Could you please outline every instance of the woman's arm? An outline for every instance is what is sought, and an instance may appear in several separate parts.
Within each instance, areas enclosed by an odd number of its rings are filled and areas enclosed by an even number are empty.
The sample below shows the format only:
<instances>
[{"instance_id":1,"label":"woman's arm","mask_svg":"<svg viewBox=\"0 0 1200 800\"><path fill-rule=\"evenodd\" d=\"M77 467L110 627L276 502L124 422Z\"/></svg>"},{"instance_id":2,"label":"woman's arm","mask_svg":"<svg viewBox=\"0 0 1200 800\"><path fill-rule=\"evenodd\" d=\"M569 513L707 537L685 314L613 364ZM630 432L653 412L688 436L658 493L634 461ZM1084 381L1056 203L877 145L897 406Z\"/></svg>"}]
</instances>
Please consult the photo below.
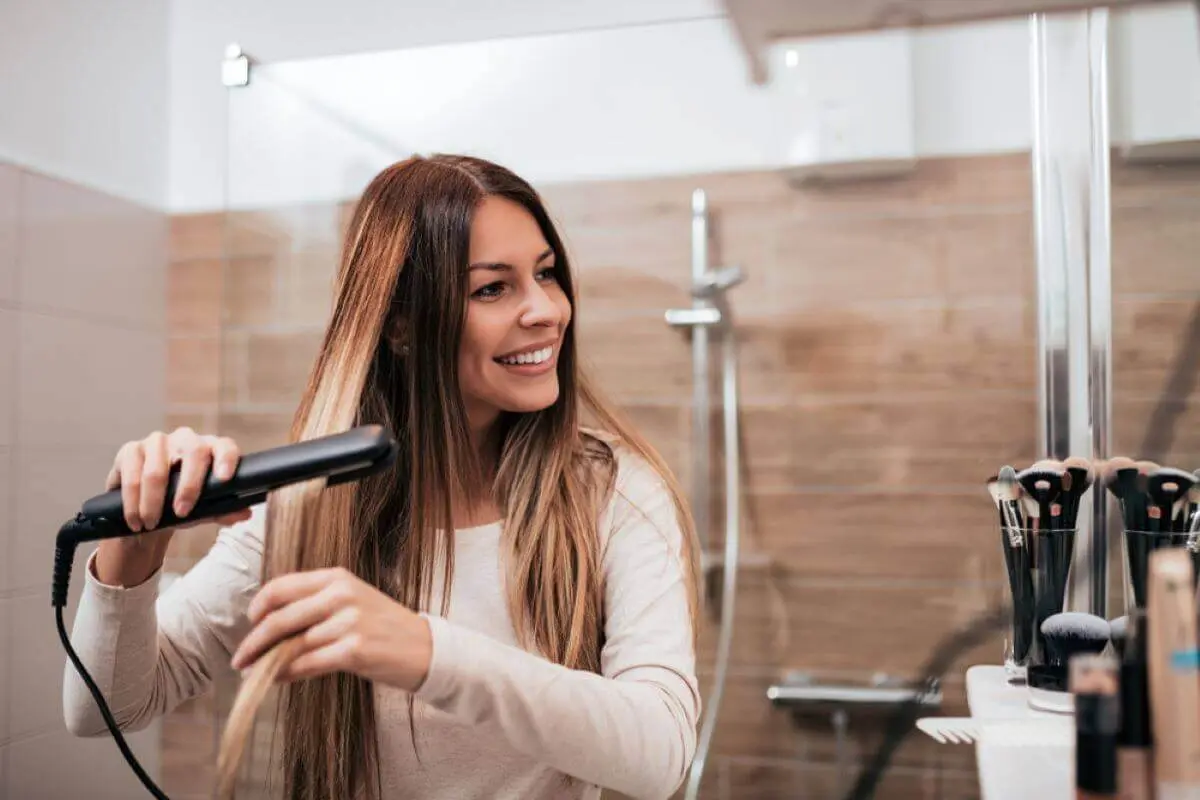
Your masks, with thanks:
<instances>
[{"instance_id":1,"label":"woman's arm","mask_svg":"<svg viewBox=\"0 0 1200 800\"><path fill-rule=\"evenodd\" d=\"M136 731L145 728L155 717L204 692L247 630L245 611L259 585L265 505L259 505L250 520L220 530L212 549L159 597L159 570L140 585L124 588L102 584L93 573L94 552L88 559L81 597L72 630L71 643L108 704L121 731ZM68 659L65 669L63 695L64 716L67 728L76 736L101 736L109 731L87 686Z\"/></svg>"},{"instance_id":2,"label":"woman's arm","mask_svg":"<svg viewBox=\"0 0 1200 800\"><path fill-rule=\"evenodd\" d=\"M681 533L670 496L648 465L623 463L607 525L611 532L604 555L605 585L605 643L602 655L602 674L571 670L437 617L428 616L433 636L433 655L428 676L416 694L417 698L475 724L492 723L518 749L571 776L638 798L666 798L682 783L695 750L696 725L700 710L690 615L681 553Z\"/></svg>"}]
</instances>

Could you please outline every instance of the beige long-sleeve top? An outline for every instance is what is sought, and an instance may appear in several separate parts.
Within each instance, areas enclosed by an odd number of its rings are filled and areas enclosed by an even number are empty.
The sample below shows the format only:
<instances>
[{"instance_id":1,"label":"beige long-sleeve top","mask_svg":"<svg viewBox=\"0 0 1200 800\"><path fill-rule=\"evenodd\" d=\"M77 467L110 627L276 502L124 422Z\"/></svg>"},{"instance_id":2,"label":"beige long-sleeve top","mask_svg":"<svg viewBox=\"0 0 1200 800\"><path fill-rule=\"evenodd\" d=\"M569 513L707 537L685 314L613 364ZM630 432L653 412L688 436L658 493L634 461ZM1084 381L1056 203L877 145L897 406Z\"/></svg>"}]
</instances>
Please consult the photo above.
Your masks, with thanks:
<instances>
[{"instance_id":1,"label":"beige long-sleeve top","mask_svg":"<svg viewBox=\"0 0 1200 800\"><path fill-rule=\"evenodd\" d=\"M428 614L433 638L432 664L415 702L420 763L413 753L404 691L378 685L375 690L385 798L599 798L601 786L638 798L666 798L682 783L693 755L700 707L678 524L670 497L657 475L642 461L620 449L616 490L602 518L605 632L600 674L568 669L519 648L502 586L501 527L499 523L455 531L455 567L447 617ZM210 552L159 596L157 574L138 586L123 588L101 584L89 557L71 641L104 696L121 730L139 730L180 703L209 689L216 667L227 664L249 628L245 612L259 585L265 507L259 506L251 520L221 530ZM64 681L64 714L68 729L78 736L107 736L107 728L86 686L68 661ZM443 587L435 587L433 609L440 608Z\"/></svg>"}]
</instances>

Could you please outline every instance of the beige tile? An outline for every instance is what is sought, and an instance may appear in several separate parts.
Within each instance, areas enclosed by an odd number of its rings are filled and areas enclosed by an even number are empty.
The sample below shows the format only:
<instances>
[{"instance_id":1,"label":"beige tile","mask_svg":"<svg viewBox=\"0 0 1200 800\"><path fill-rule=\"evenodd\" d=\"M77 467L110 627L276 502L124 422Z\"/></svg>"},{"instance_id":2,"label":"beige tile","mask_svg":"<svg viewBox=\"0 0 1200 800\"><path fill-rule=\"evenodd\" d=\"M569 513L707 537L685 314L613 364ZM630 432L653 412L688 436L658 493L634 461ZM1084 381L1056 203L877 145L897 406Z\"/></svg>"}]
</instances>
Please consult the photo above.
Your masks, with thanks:
<instances>
[{"instance_id":1,"label":"beige tile","mask_svg":"<svg viewBox=\"0 0 1200 800\"><path fill-rule=\"evenodd\" d=\"M1160 299L1117 295L1113 301L1112 366L1112 383L1114 396L1153 398L1164 394L1173 398L1184 396L1181 392L1190 392L1194 360L1200 344L1200 296L1181 296L1177 299Z\"/></svg>"},{"instance_id":2,"label":"beige tile","mask_svg":"<svg viewBox=\"0 0 1200 800\"><path fill-rule=\"evenodd\" d=\"M767 689L777 680L763 675L732 673L727 681L719 719L713 742L712 753L717 756L789 759L813 763L834 763L837 756L837 744L828 709L811 708L794 715L792 710L773 705L766 697ZM975 752L967 748L946 748L923 735L906 737L894 753L890 763L897 766L968 771L974 768ZM887 718L883 715L855 714L850 721L844 746L848 762L857 772L880 744ZM863 686L862 677L830 674L815 679L823 685ZM933 713L954 714L956 709L944 707Z\"/></svg>"},{"instance_id":3,"label":"beige tile","mask_svg":"<svg viewBox=\"0 0 1200 800\"><path fill-rule=\"evenodd\" d=\"M0 301L14 300L16 296L17 286L18 235L20 220L20 199L21 171L17 168L0 162Z\"/></svg>"},{"instance_id":4,"label":"beige tile","mask_svg":"<svg viewBox=\"0 0 1200 800\"><path fill-rule=\"evenodd\" d=\"M59 446L116 448L128 439L141 438L164 425L166 344L164 332L111 327L100 323L21 311L18 320L20 327L18 437L26 446Z\"/></svg>"},{"instance_id":5,"label":"beige tile","mask_svg":"<svg viewBox=\"0 0 1200 800\"><path fill-rule=\"evenodd\" d=\"M1112 284L1114 294L1142 293L1170 295L1178 297L1200 293L1200 271L1195 264L1195 255L1200 247L1200 204L1115 208L1112 213ZM1200 183L1195 187L1200 200Z\"/></svg>"},{"instance_id":6,"label":"beige tile","mask_svg":"<svg viewBox=\"0 0 1200 800\"><path fill-rule=\"evenodd\" d=\"M124 800L145 795L146 791L116 747L110 736L95 738L76 738L63 729L13 743L9 748L8 797L13 798L93 798L97 800ZM148 730L126 735L126 740L139 761L152 776L158 774L158 761L160 729L156 724Z\"/></svg>"},{"instance_id":7,"label":"beige tile","mask_svg":"<svg viewBox=\"0 0 1200 800\"><path fill-rule=\"evenodd\" d=\"M0 307L0 447L15 442L17 435L16 422L17 399L19 387L17 382L18 336L18 328L19 312Z\"/></svg>"},{"instance_id":8,"label":"beige tile","mask_svg":"<svg viewBox=\"0 0 1200 800\"><path fill-rule=\"evenodd\" d=\"M48 590L52 571L55 536L62 525L72 518L84 501L105 491L105 479L121 443L117 442L110 447L48 448L28 448L21 451L18 462L13 464L15 519L6 566L9 590ZM82 575L77 571L72 578L72 584L79 584Z\"/></svg>"},{"instance_id":9,"label":"beige tile","mask_svg":"<svg viewBox=\"0 0 1200 800\"><path fill-rule=\"evenodd\" d=\"M1200 198L1200 164L1181 162L1131 165L1114 158L1111 165L1112 202L1114 219L1127 207L1194 201Z\"/></svg>"},{"instance_id":10,"label":"beige tile","mask_svg":"<svg viewBox=\"0 0 1200 800\"><path fill-rule=\"evenodd\" d=\"M317 244L294 251L281 275L280 290L280 320L289 325L323 327L327 322L332 309L339 255L336 243Z\"/></svg>"},{"instance_id":11,"label":"beige tile","mask_svg":"<svg viewBox=\"0 0 1200 800\"><path fill-rule=\"evenodd\" d=\"M639 316L582 320L576 330L582 366L591 374L609 397L622 404L679 403L690 401L692 383L690 346L685 335L667 326L661 316Z\"/></svg>"},{"instance_id":12,"label":"beige tile","mask_svg":"<svg viewBox=\"0 0 1200 800\"><path fill-rule=\"evenodd\" d=\"M12 636L10 622L13 604L17 601L4 597L0 597L0 640L4 645L0 655L0 691L4 691L4 696L0 698L0 773L3 773L4 747L10 740L10 717L9 708L12 702L9 686L10 663L13 658L14 640ZM2 774L0 774L0 793L4 790L5 785ZM0 547L0 556L4 550Z\"/></svg>"},{"instance_id":13,"label":"beige tile","mask_svg":"<svg viewBox=\"0 0 1200 800\"><path fill-rule=\"evenodd\" d=\"M798 763L788 759L737 759L721 764L724 774L719 781L729 788L730 796L739 800L772 800L795 797L839 797L848 792L857 776L855 772L844 774L833 764ZM886 771L875 791L875 796L889 800L943 800L948 797L957 800L972 800L979 797L978 779L973 772L892 766Z\"/></svg>"},{"instance_id":14,"label":"beige tile","mask_svg":"<svg viewBox=\"0 0 1200 800\"><path fill-rule=\"evenodd\" d=\"M223 411L220 420L220 435L233 438L238 444L241 452L246 453L281 446L287 443L292 419L292 414L231 411Z\"/></svg>"},{"instance_id":15,"label":"beige tile","mask_svg":"<svg viewBox=\"0 0 1200 800\"><path fill-rule=\"evenodd\" d=\"M1113 454L1126 454L1136 459L1149 459L1165 465L1173 465L1190 471L1200 466L1200 395L1193 392L1190 397L1175 399L1169 397L1149 398L1132 398L1116 392L1113 401Z\"/></svg>"},{"instance_id":16,"label":"beige tile","mask_svg":"<svg viewBox=\"0 0 1200 800\"><path fill-rule=\"evenodd\" d=\"M216 335L220 331L223 299L223 261L215 259L171 262L168 269L167 323L172 334Z\"/></svg>"},{"instance_id":17,"label":"beige tile","mask_svg":"<svg viewBox=\"0 0 1200 800\"><path fill-rule=\"evenodd\" d=\"M167 355L167 402L171 404L204 405L214 405L218 403L221 374L220 359L220 339L216 336L201 337L173 337L168 340Z\"/></svg>"},{"instance_id":18,"label":"beige tile","mask_svg":"<svg viewBox=\"0 0 1200 800\"><path fill-rule=\"evenodd\" d=\"M14 469L15 452L8 447L0 446L0 595L6 593L9 587L9 576L7 564L12 560L13 541L16 535L15 495L13 489L16 479L16 473ZM0 637L0 642L7 642L6 637ZM4 662L4 656L0 653L0 662ZM0 680L0 687L5 684Z\"/></svg>"},{"instance_id":19,"label":"beige tile","mask_svg":"<svg viewBox=\"0 0 1200 800\"><path fill-rule=\"evenodd\" d=\"M743 429L742 457L747 469L746 484L752 490L764 491L835 486L881 491L909 487L915 491L958 487L976 490L1004 464L1019 465L1034 461L1036 446L1036 398L992 393L948 393L910 399L877 398L843 401L816 396L778 405L742 404L740 419ZM721 410L713 412L713 430L720 430ZM714 468L719 469L723 451L718 445Z\"/></svg>"},{"instance_id":20,"label":"beige tile","mask_svg":"<svg viewBox=\"0 0 1200 800\"><path fill-rule=\"evenodd\" d=\"M915 490L901 493L845 492L752 495L745 498L747 547L755 544L786 565L790 577L839 579L845 577L877 579L967 581L986 579L1004 581L999 532L995 509L980 479L978 492L967 494L934 494Z\"/></svg>"},{"instance_id":21,"label":"beige tile","mask_svg":"<svg viewBox=\"0 0 1200 800\"><path fill-rule=\"evenodd\" d=\"M168 408L164 430L172 431L179 427L186 426L200 433L212 433L216 431L219 408L216 404L202 409L189 408L185 410Z\"/></svg>"},{"instance_id":22,"label":"beige tile","mask_svg":"<svg viewBox=\"0 0 1200 800\"><path fill-rule=\"evenodd\" d=\"M292 334L253 334L249 337L247 352L247 371L248 401L254 404L298 403L316 359L322 338L321 331Z\"/></svg>"},{"instance_id":23,"label":"beige tile","mask_svg":"<svg viewBox=\"0 0 1200 800\"><path fill-rule=\"evenodd\" d=\"M220 260L224 254L224 212L204 212L206 213L176 214L170 216L168 235L168 257L171 262L194 260Z\"/></svg>"},{"instance_id":24,"label":"beige tile","mask_svg":"<svg viewBox=\"0 0 1200 800\"><path fill-rule=\"evenodd\" d=\"M241 257L229 260L225 274L223 307L225 324L243 329L280 322L281 310L278 294L278 273L282 264L286 264L287 253L277 255Z\"/></svg>"},{"instance_id":25,"label":"beige tile","mask_svg":"<svg viewBox=\"0 0 1200 800\"><path fill-rule=\"evenodd\" d=\"M831 307L803 310L769 319L744 321L740 331L740 377L746 402L817 393L860 393L991 390L1033 391L1035 385L1034 308L1025 301L998 300L975 303L942 303ZM662 348L656 349L660 362L667 359Z\"/></svg>"},{"instance_id":26,"label":"beige tile","mask_svg":"<svg viewBox=\"0 0 1200 800\"><path fill-rule=\"evenodd\" d=\"M164 214L73 184L29 173L24 182L21 260L20 301L34 307L99 316L131 325L162 328L165 324L167 222Z\"/></svg>"},{"instance_id":27,"label":"beige tile","mask_svg":"<svg viewBox=\"0 0 1200 800\"><path fill-rule=\"evenodd\" d=\"M838 578L789 581L786 569L777 569L773 576L765 576L761 570L745 571L740 578L731 662L734 668L769 667L779 670L854 672L867 675L879 672L907 679L914 678L940 642L954 631L971 623L990 604L1002 601L1003 585L914 580L892 581ZM963 653L946 676L960 679L967 665L974 663L998 663L1003 654L999 630L983 644ZM715 651L716 625L708 625L701 636L701 661L711 664Z\"/></svg>"}]
</instances>

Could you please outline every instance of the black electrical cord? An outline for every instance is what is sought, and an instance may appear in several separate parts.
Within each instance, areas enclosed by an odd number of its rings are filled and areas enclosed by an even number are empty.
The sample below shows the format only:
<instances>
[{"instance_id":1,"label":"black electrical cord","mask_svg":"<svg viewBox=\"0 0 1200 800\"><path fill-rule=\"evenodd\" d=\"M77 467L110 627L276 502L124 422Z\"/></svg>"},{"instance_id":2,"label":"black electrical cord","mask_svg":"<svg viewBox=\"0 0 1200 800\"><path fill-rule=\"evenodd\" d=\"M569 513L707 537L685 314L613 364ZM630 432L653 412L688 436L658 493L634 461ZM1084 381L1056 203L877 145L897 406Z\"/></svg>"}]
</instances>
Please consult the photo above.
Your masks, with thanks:
<instances>
[{"instance_id":1,"label":"black electrical cord","mask_svg":"<svg viewBox=\"0 0 1200 800\"><path fill-rule=\"evenodd\" d=\"M138 761L125 740L102 694L73 648L66 630L62 612L67 602L68 588L76 547L81 542L103 537L104 528L89 520L81 513L60 529L56 543L52 591L52 603L54 607L58 633L67 655L92 695L121 753L139 779L152 796L161 800L169 800L168 796L157 786Z\"/></svg>"}]
</instances>

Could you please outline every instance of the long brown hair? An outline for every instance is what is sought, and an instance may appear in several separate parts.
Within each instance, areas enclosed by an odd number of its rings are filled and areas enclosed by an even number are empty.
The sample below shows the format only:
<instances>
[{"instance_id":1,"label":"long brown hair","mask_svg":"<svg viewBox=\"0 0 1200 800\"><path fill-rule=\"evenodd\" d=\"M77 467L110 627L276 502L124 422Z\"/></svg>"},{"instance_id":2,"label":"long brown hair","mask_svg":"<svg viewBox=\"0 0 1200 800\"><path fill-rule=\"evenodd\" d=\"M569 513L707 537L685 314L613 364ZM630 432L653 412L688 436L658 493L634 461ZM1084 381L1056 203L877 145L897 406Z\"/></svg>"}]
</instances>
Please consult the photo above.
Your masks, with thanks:
<instances>
[{"instance_id":1,"label":"long brown hair","mask_svg":"<svg viewBox=\"0 0 1200 800\"><path fill-rule=\"evenodd\" d=\"M492 479L472 444L455 368L468 296L467 267L472 215L485 196L499 196L520 204L532 214L556 257L559 282L574 308L575 293L565 248L537 193L527 182L500 166L475 158L443 155L403 160L376 176L360 197L346 233L331 318L292 425L290 441L301 441L365 424L384 424L401 444L395 465L377 477L327 488L317 481L276 491L269 500L262 580L293 571L342 566L414 610L429 609L438 554L444 562L442 615L448 610L453 543L452 503L487 493L503 511L506 592L517 635L523 646L568 667L599 672L603 625L603 596L598 523L615 478L613 439L654 466L673 495L684 535L682 554L689 588L693 634L698 623L698 555L691 518L676 481L658 453L588 384L579 367L572 323L565 329L558 362L559 398L551 407L534 413L501 415L496 434L500 457ZM380 777L372 685L354 674L338 673L279 686L284 794L288 798L378 797ZM295 640L282 642L258 660L240 686L222 741L218 767L221 795L229 796L255 716L280 671L295 656Z\"/></svg>"}]
</instances>

